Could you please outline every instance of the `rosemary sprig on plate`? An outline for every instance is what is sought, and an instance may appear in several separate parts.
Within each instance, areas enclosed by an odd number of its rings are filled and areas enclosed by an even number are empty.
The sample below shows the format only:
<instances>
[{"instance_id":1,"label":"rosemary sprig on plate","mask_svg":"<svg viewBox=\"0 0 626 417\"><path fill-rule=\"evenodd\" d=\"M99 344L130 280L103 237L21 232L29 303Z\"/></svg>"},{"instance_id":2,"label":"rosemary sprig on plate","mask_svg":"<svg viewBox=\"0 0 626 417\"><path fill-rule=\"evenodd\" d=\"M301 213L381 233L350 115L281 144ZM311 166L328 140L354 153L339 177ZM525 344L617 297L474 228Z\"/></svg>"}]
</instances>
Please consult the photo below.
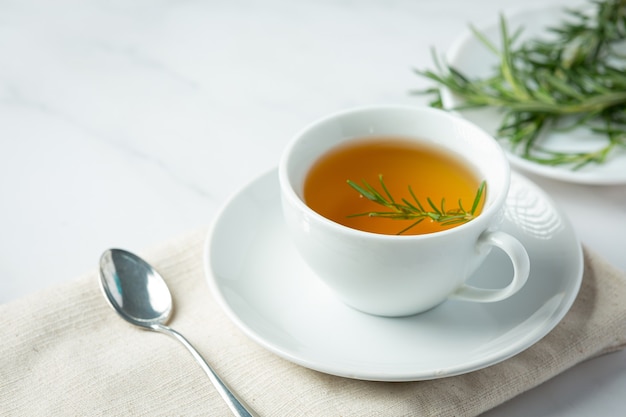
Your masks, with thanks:
<instances>
[{"instance_id":1,"label":"rosemary sprig on plate","mask_svg":"<svg viewBox=\"0 0 626 417\"><path fill-rule=\"evenodd\" d=\"M440 223L444 226L455 225L467 222L477 217L476 213L484 194L486 184L483 180L478 188L471 207L467 211L463 206L461 199L458 200L458 206L450 209L446 207L446 202L444 197L437 206L430 197L426 199L427 204L425 208L416 196L409 185L408 189L412 202L404 198L397 202L384 184L383 175L378 175L382 193L363 179L360 185L348 179L347 183L361 195L369 200L387 208L389 211L377 211L354 214L348 217L364 216L385 218L399 220L416 220L411 224L397 233L402 234L427 219Z\"/></svg>"},{"instance_id":2,"label":"rosemary sprig on plate","mask_svg":"<svg viewBox=\"0 0 626 417\"><path fill-rule=\"evenodd\" d=\"M574 170L591 163L603 163L616 149L626 147L626 55L620 54L617 48L626 45L626 0L593 1L597 11L592 15L576 10L566 10L570 18L557 26L546 30L554 35L550 40L532 39L525 42L518 42L522 29L511 34L504 17L499 18L502 43L500 49L472 26L473 34L499 58L499 65L490 77L471 79L459 70L443 64L433 52L436 70L416 71L420 75L444 86L463 99L464 104L456 109L487 107L501 108L504 112L497 136L511 142L524 158L546 165L569 164ZM543 149L538 142L546 131L565 131L579 127L585 127L606 137L606 143L594 151L559 152ZM422 92L436 94L431 106L443 108L439 88L430 88Z\"/></svg>"}]
</instances>

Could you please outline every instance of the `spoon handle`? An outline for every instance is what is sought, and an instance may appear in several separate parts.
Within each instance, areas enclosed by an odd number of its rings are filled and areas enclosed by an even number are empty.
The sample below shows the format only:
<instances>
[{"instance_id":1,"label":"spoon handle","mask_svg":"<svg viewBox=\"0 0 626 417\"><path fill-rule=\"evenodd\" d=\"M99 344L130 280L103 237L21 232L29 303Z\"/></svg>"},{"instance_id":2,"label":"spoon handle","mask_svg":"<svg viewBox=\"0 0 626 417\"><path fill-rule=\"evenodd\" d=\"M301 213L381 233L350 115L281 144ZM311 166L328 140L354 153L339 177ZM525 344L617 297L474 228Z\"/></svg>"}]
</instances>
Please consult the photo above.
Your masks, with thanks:
<instances>
[{"instance_id":1,"label":"spoon handle","mask_svg":"<svg viewBox=\"0 0 626 417\"><path fill-rule=\"evenodd\" d=\"M186 338L176 331L165 325L156 324L150 327L156 331L172 336L183 344L206 373L213 384L217 391L227 404L229 408L235 416L242 417L259 417L256 413L224 383L212 368Z\"/></svg>"}]
</instances>

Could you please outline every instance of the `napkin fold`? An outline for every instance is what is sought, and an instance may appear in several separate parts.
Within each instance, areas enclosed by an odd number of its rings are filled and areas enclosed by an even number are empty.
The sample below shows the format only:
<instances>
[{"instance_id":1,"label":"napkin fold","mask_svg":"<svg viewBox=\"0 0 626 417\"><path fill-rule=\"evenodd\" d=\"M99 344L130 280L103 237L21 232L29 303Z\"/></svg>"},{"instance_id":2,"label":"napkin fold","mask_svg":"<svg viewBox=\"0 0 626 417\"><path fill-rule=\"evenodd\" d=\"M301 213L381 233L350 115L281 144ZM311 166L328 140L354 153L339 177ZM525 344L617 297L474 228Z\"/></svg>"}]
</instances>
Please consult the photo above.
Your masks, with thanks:
<instances>
[{"instance_id":1,"label":"napkin fold","mask_svg":"<svg viewBox=\"0 0 626 417\"><path fill-rule=\"evenodd\" d=\"M188 338L229 385L262 416L473 416L488 410L585 360L626 346L626 275L605 262L600 256L584 247L585 270L581 290L572 308L556 328L532 347L501 363L468 374L435 380L404 383L367 382L331 376L293 364L263 349L238 330L216 304L205 281L203 265L203 247L206 231L201 230L139 254L158 269L167 281L173 293L175 312L169 324ZM0 307L0 416L38 416L117 415L150 416L226 416L230 413L203 372L179 342L160 334L136 328L120 319L107 304L99 288L97 270L77 280L5 305Z\"/></svg>"}]
</instances>

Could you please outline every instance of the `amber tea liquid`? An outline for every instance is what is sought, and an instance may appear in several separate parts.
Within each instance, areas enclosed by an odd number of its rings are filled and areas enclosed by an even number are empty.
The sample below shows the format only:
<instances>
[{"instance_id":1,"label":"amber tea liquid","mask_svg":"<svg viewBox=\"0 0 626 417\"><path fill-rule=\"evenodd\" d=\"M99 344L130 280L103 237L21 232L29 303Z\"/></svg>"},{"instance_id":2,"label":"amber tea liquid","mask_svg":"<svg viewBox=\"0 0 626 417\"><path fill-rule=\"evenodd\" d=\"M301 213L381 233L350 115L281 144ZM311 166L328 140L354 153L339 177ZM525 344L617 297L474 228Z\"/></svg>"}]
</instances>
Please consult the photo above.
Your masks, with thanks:
<instances>
[{"instance_id":1,"label":"amber tea liquid","mask_svg":"<svg viewBox=\"0 0 626 417\"><path fill-rule=\"evenodd\" d=\"M425 209L429 209L427 202L428 196L438 206L444 197L447 209L456 208L460 198L465 209L470 211L481 180L470 166L455 154L434 144L413 141L400 138L383 137L377 138L357 139L341 144L324 155L313 165L306 177L304 187L304 200L307 205L322 216L346 226L368 232L394 235L415 221L367 217L348 217L352 214L376 211L387 211L384 207L368 200L347 184L348 179L360 184L364 179L382 193L378 176L382 174L386 187L397 202L403 198L413 201L408 189L409 185ZM456 226L443 226L437 222L427 219L402 234L425 234L443 230ZM482 210L483 198L476 214Z\"/></svg>"}]
</instances>

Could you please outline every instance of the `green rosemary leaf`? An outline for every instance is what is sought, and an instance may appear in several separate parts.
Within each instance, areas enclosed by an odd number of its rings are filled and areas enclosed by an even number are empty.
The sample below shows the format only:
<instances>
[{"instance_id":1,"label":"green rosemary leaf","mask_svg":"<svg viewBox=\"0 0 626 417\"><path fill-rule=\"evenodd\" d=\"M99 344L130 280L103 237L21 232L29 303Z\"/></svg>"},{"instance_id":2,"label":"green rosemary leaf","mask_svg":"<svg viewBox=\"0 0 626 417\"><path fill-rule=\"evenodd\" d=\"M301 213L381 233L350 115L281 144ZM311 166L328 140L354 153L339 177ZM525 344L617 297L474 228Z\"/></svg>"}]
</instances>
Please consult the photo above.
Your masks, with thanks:
<instances>
[{"instance_id":1,"label":"green rosemary leaf","mask_svg":"<svg viewBox=\"0 0 626 417\"><path fill-rule=\"evenodd\" d=\"M435 214L440 214L442 213L439 209L433 202L430 198L427 198L427 201L430 206L433 210Z\"/></svg>"},{"instance_id":2,"label":"green rosemary leaf","mask_svg":"<svg viewBox=\"0 0 626 417\"><path fill-rule=\"evenodd\" d=\"M347 180L347 183L357 191L364 197L372 201L376 201L377 199L376 195L367 190L350 180Z\"/></svg>"},{"instance_id":3,"label":"green rosemary leaf","mask_svg":"<svg viewBox=\"0 0 626 417\"><path fill-rule=\"evenodd\" d=\"M383 179L382 175L379 175L379 181L382 188L389 199L389 200L391 204L395 204L395 202L393 198L388 190L385 185Z\"/></svg>"},{"instance_id":4,"label":"green rosemary leaf","mask_svg":"<svg viewBox=\"0 0 626 417\"><path fill-rule=\"evenodd\" d=\"M476 38L497 57L498 67L486 77L470 78L459 69L446 65L432 49L435 70L414 70L417 75L427 78L438 86L445 86L465 102L453 110L486 107L503 109L498 135L500 139L509 141L514 147L521 146L521 155L529 160L548 165L570 165L574 170L589 164L603 164L619 149L625 150L624 140L614 141L596 151L582 152L546 153L540 146L538 140L545 133L563 126L594 128L600 124L611 123L613 135L626 135L626 57L623 46L626 41L626 0L595 0L590 2L595 13L573 9L565 9L567 20L545 30L553 35L549 38L520 40L521 27L511 31L505 18L500 15L499 24L502 45L496 45L472 25L470 29ZM441 93L430 88L426 92L435 95L430 105L442 108ZM595 130L609 136L608 131Z\"/></svg>"},{"instance_id":5,"label":"green rosemary leaf","mask_svg":"<svg viewBox=\"0 0 626 417\"><path fill-rule=\"evenodd\" d=\"M475 214L483 195L485 190L486 185L486 181L482 181L479 187L470 211L470 214L474 215ZM462 208L460 199L459 201L459 207L461 207Z\"/></svg>"}]
</instances>

